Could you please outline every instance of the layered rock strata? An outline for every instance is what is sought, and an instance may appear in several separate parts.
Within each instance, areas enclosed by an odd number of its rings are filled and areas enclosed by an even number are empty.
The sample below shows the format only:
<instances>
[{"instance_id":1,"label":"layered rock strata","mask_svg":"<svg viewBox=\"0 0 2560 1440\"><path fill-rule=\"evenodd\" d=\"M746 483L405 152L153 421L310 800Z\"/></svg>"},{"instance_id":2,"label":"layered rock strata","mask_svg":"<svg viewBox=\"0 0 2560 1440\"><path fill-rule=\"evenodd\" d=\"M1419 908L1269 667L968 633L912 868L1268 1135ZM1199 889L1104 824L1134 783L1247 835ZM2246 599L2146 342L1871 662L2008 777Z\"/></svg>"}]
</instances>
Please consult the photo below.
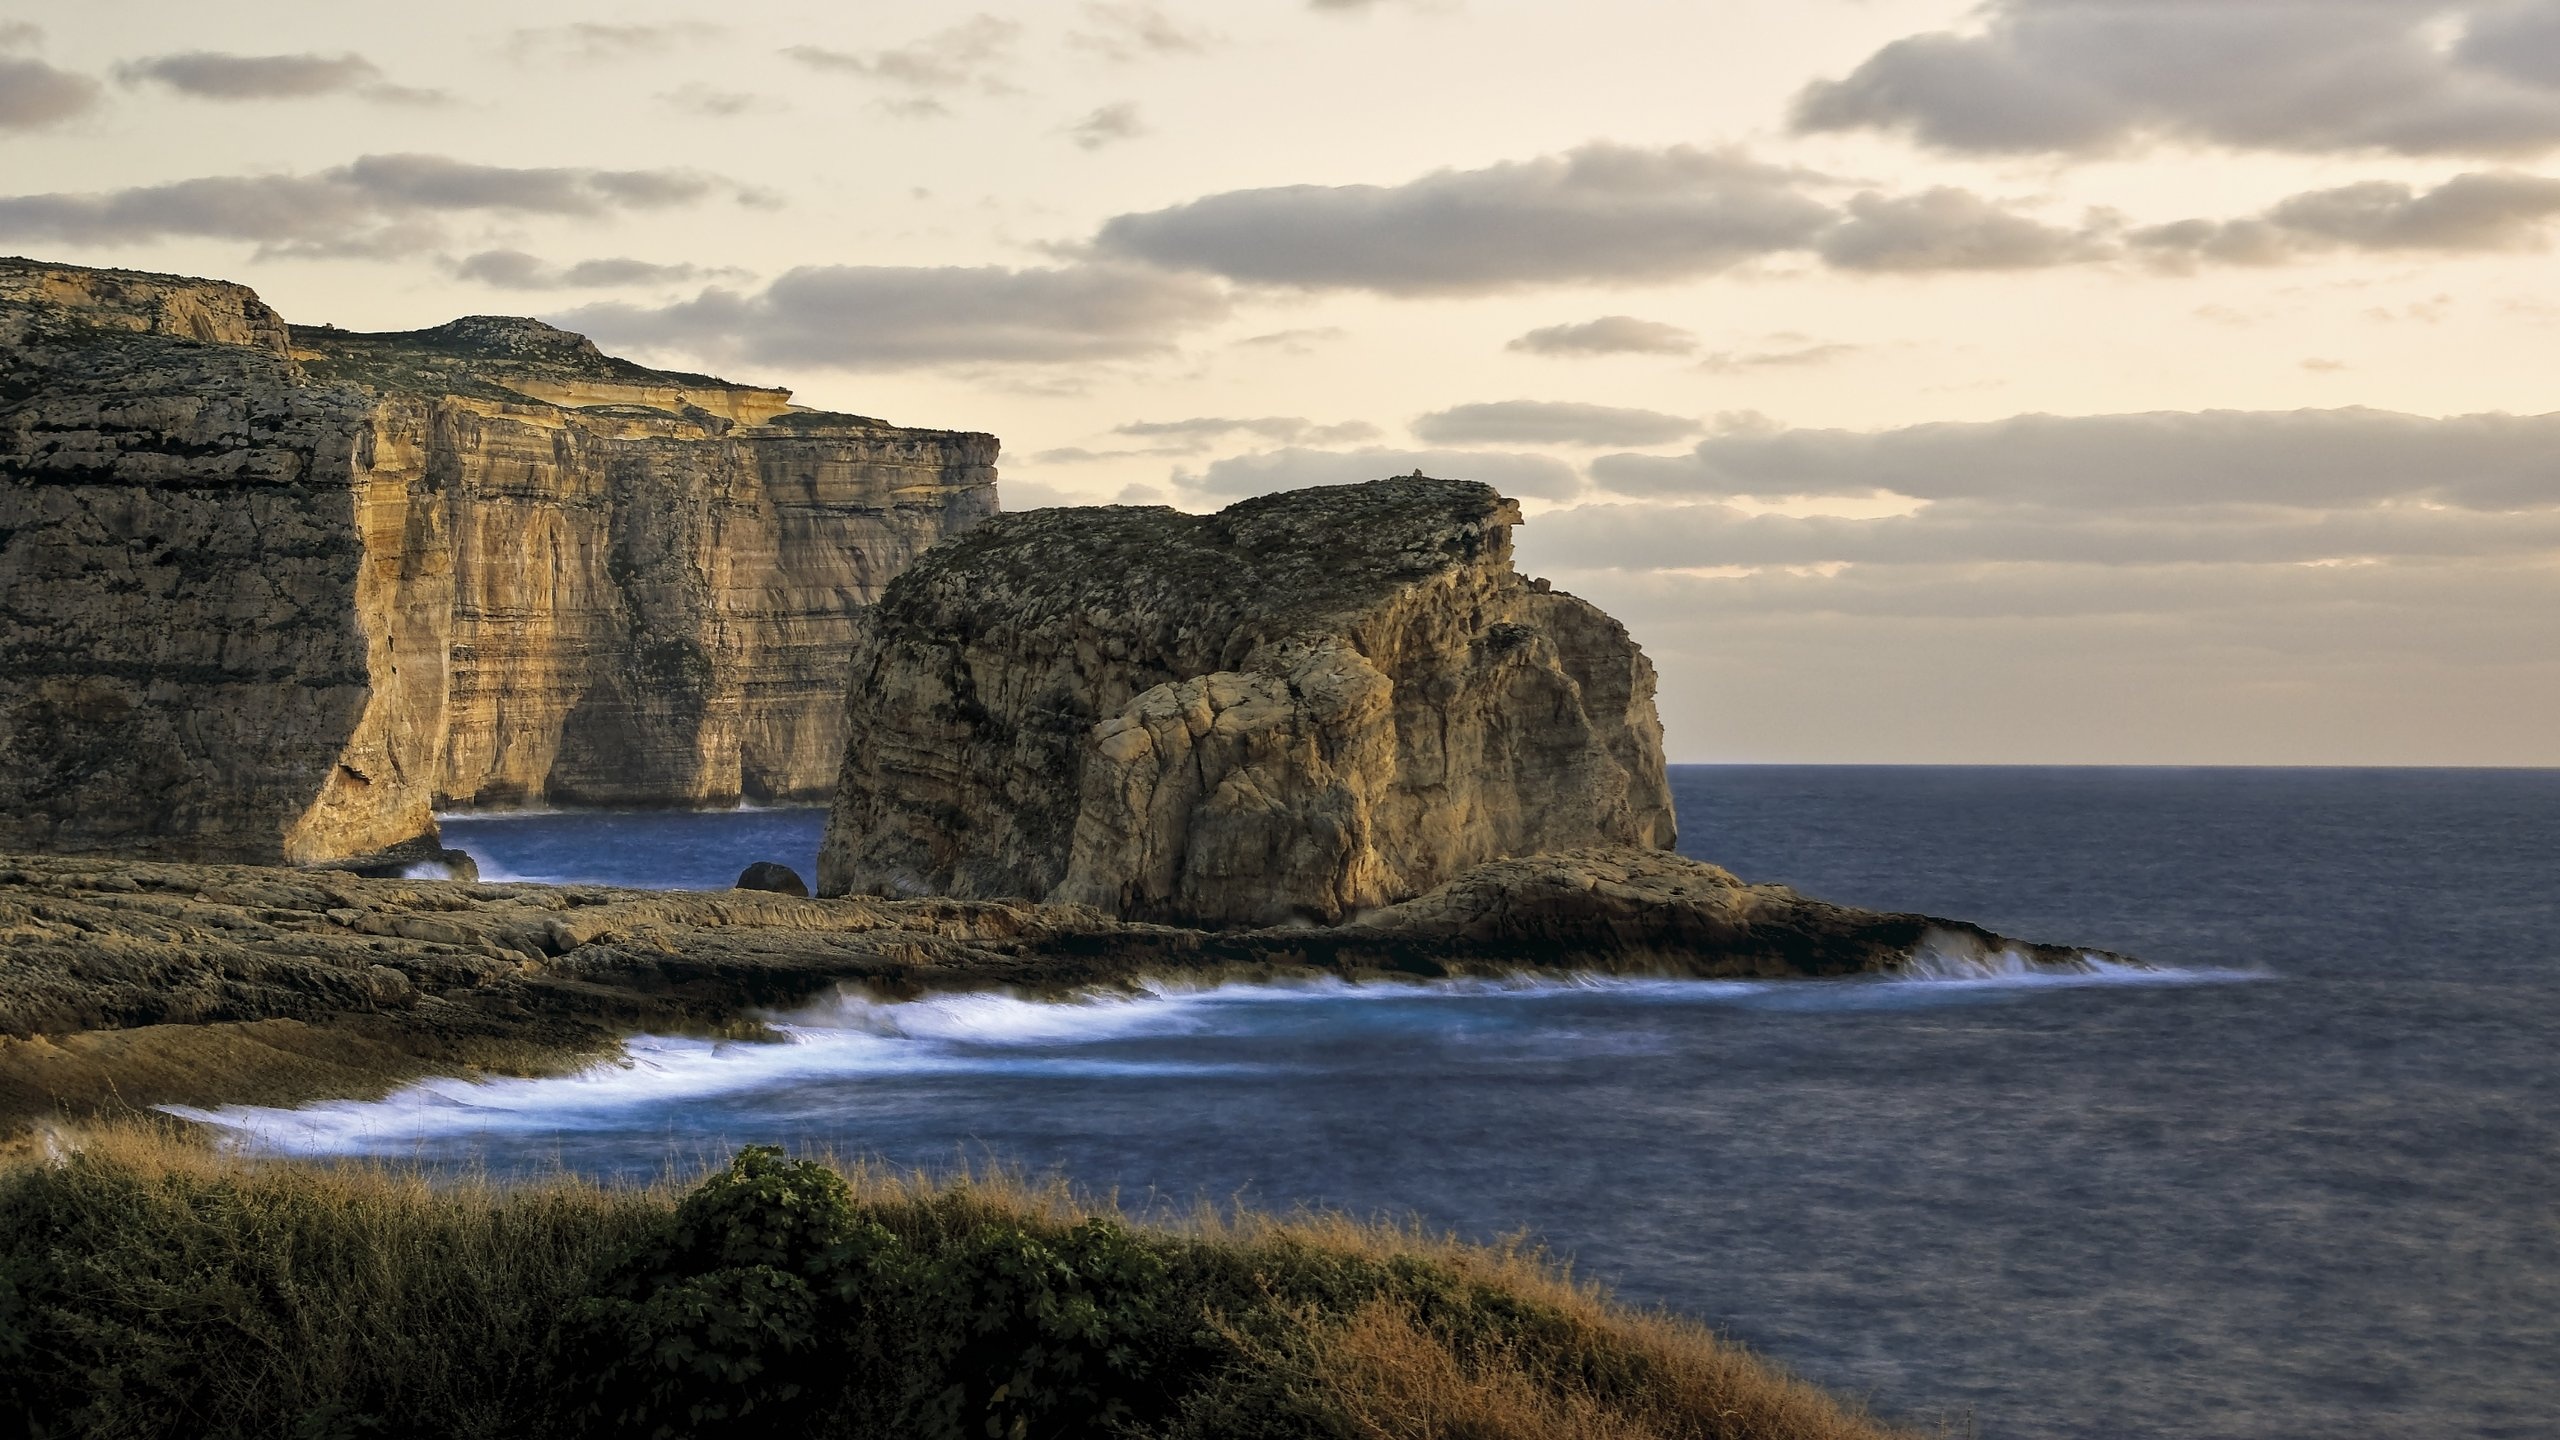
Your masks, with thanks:
<instances>
[{"instance_id":1,"label":"layered rock strata","mask_svg":"<svg viewBox=\"0 0 2560 1440\"><path fill-rule=\"evenodd\" d=\"M584 339L529 320L477 316L430 330L377 336L286 324L246 288L222 282L0 260L0 846L320 864L431 847L438 806L558 804L694 805L827 794L844 752L843 679L856 610L927 546L994 512L996 439L791 408L787 391L649 369L603 355Z\"/></svg>"},{"instance_id":2,"label":"layered rock strata","mask_svg":"<svg viewBox=\"0 0 2560 1440\"><path fill-rule=\"evenodd\" d=\"M1591 605L1514 572L1509 534L1519 511L1486 485L1414 477L1261 496L1205 517L1139 506L1043 511L1000 517L924 558L867 613L855 655L844 767L821 856L819 892L1041 898L1133 918L1211 926L1334 921L1422 894L1491 859L1592 846L1669 847L1674 833L1650 665L1621 626Z\"/></svg>"}]
</instances>

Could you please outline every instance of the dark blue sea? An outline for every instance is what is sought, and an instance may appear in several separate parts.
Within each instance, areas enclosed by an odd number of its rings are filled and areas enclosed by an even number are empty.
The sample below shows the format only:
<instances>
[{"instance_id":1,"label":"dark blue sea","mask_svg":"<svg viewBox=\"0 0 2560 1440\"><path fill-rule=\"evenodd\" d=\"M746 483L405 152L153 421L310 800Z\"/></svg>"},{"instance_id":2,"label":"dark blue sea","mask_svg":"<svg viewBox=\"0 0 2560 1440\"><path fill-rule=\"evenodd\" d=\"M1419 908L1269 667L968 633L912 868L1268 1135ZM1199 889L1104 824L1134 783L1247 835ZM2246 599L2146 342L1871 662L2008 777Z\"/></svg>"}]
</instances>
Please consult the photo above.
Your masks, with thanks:
<instances>
[{"instance_id":1,"label":"dark blue sea","mask_svg":"<svg viewBox=\"0 0 2560 1440\"><path fill-rule=\"evenodd\" d=\"M1481 1238L1527 1231L1630 1300L1686 1311L1887 1415L1987 1437L2560 1437L2560 772L1677 767L1683 852L1837 901L1971 918L2013 935L2124 951L2159 971L1842 981L1243 988L1057 1006L982 995L885 1006L851 996L791 1017L787 1046L642 1039L627 1066L562 1080L428 1085L378 1104L227 1115L264 1148L650 1176L764 1139L930 1166L993 1159L1120 1191L1124 1201L1216 1199L1407 1214ZM454 820L446 833L498 875L714 887L757 858L811 870L821 817L803 811L716 815L564 815Z\"/></svg>"}]
</instances>

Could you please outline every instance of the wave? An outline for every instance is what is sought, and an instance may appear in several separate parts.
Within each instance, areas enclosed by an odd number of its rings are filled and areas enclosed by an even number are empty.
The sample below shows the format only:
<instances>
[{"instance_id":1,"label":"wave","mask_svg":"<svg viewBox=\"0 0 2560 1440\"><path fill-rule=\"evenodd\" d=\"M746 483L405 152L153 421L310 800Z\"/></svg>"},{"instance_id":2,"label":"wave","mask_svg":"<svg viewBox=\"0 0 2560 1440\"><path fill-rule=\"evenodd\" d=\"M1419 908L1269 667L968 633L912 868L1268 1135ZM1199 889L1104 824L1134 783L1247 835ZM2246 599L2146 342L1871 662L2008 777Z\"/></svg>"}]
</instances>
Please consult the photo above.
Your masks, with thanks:
<instances>
[{"instance_id":1,"label":"wave","mask_svg":"<svg viewBox=\"0 0 2560 1440\"><path fill-rule=\"evenodd\" d=\"M2089 951L2061 961L2039 960L2012 945L1992 950L1974 936L1948 931L1933 931L1925 935L1911 957L1882 977L1886 983L2004 988L2058 986L2142 986L2212 984L2273 978L2265 971L2155 966Z\"/></svg>"},{"instance_id":2,"label":"wave","mask_svg":"<svg viewBox=\"0 0 2560 1440\"><path fill-rule=\"evenodd\" d=\"M1331 977L1297 982L1162 984L1048 1000L999 991L945 993L894 1002L851 987L766 1019L778 1038L764 1043L647 1035L630 1040L616 1061L550 1077L421 1081L374 1102L328 1102L302 1108L163 1106L168 1113L222 1130L239 1146L276 1155L378 1154L442 1140L610 1130L646 1123L689 1129L702 1106L773 1107L777 1097L806 1084L980 1077L1007 1083L1271 1075L1322 1064L1297 1042L1372 1037L1384 1044L1498 1032L1526 1045L1558 1040L1585 1057L1607 1049L1617 1006L1659 1011L1696 1006L1783 1013L1852 1012L1960 1002L1990 992L2064 985L2181 984L2262 977L2253 973L2156 970L2092 955L2062 967L1952 942L1925 950L1898 973L1827 982L1555 975L1355 983ZM1276 1046L1271 1064L1232 1058L1253 1041Z\"/></svg>"}]
</instances>

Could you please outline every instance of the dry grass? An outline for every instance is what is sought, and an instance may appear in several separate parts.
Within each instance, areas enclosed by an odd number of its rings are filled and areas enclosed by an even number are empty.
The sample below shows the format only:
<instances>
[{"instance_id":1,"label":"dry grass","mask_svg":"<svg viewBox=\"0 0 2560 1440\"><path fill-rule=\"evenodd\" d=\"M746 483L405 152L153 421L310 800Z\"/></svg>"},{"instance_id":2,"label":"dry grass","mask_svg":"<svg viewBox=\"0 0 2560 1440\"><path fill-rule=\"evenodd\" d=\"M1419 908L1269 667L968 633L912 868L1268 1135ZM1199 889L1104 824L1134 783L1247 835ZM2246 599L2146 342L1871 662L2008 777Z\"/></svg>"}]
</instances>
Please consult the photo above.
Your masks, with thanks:
<instances>
[{"instance_id":1,"label":"dry grass","mask_svg":"<svg viewBox=\"0 0 2560 1440\"><path fill-rule=\"evenodd\" d=\"M77 1413L28 1415L39 1433L115 1436L568 1435L580 1430L553 1402L570 1377L551 1369L556 1318L670 1214L684 1181L610 1188L566 1176L522 1184L440 1179L381 1165L254 1162L218 1153L172 1125L120 1124L48 1136L49 1153L0 1168L0 1371L16 1349L93 1374L20 1403ZM1626 1309L1529 1249L1473 1246L1407 1226L1205 1209L1138 1224L1141 1242L1166 1261L1158 1302L1185 1321L1179 1405L1137 1433L1175 1437L1355 1437L1359 1440L1883 1440L1896 1433L1683 1319ZM1109 1202L1001 1172L931 1177L842 1164L861 1213L925 1251L991 1223L1048 1235L1119 1211ZM0 1433L10 1425L0 1378Z\"/></svg>"}]
</instances>

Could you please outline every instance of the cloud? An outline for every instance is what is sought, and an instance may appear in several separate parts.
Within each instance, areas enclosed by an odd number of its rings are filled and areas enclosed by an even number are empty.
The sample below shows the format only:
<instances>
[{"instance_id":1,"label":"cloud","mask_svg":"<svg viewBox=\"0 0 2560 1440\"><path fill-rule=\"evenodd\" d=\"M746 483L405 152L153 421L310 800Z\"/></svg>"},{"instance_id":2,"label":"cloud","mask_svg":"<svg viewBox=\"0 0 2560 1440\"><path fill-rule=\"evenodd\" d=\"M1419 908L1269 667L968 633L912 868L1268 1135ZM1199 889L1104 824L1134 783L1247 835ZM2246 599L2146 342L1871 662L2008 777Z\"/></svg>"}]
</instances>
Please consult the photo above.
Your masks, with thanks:
<instances>
[{"instance_id":1,"label":"cloud","mask_svg":"<svg viewBox=\"0 0 2560 1440\"><path fill-rule=\"evenodd\" d=\"M441 237L440 217L464 213L585 217L672 208L699 202L735 188L718 178L680 169L614 170L490 166L427 154L368 155L344 166L310 174L208 177L112 191L0 197L0 235L81 243L136 243L181 236L256 242L264 253L390 256L430 249Z\"/></svg>"},{"instance_id":2,"label":"cloud","mask_svg":"<svg viewBox=\"0 0 2560 1440\"><path fill-rule=\"evenodd\" d=\"M911 92L902 100L888 102L889 108L908 116L943 113L945 108L935 95L966 90L995 94L1011 92L1001 73L1024 29L1018 22L982 13L902 46L854 53L806 44L790 46L783 53L810 69L861 76Z\"/></svg>"},{"instance_id":3,"label":"cloud","mask_svg":"<svg viewBox=\"0 0 2560 1440\"><path fill-rule=\"evenodd\" d=\"M1340 327L1327 326L1290 329L1251 336L1235 341L1234 346L1238 348L1272 349L1290 355L1310 355L1317 347L1347 338L1350 332Z\"/></svg>"},{"instance_id":4,"label":"cloud","mask_svg":"<svg viewBox=\"0 0 2560 1440\"><path fill-rule=\"evenodd\" d=\"M1806 173L1750 160L1736 152L1594 144L1560 155L1466 171L1441 171L1398 186L1296 186L1224 192L1158 211L1120 215L1104 223L1094 242L1099 253L1262 284L1371 290L1404 295L1484 293L1534 284L1671 280L1713 273L1765 255L1807 247L1835 219L1831 207L1804 193Z\"/></svg>"},{"instance_id":5,"label":"cloud","mask_svg":"<svg viewBox=\"0 0 2560 1440\"><path fill-rule=\"evenodd\" d=\"M1225 319L1231 304L1220 288L1201 279L1124 266L1084 264L1053 268L832 266L795 268L753 294L714 286L691 300L657 308L605 303L572 311L560 323L611 343L673 349L724 359L874 370L969 363L1046 364L1130 358L1166 351L1180 334Z\"/></svg>"},{"instance_id":6,"label":"cloud","mask_svg":"<svg viewBox=\"0 0 2560 1440\"><path fill-rule=\"evenodd\" d=\"M656 97L665 105L680 112L706 118L725 119L747 114L774 111L784 108L776 99L755 92L723 90L697 83L688 83Z\"/></svg>"},{"instance_id":7,"label":"cloud","mask_svg":"<svg viewBox=\"0 0 2560 1440\"><path fill-rule=\"evenodd\" d=\"M1204 54L1220 39L1214 32L1185 24L1166 14L1160 6L1144 3L1088 3L1083 7L1084 25L1068 34L1068 44L1122 63L1151 58Z\"/></svg>"},{"instance_id":8,"label":"cloud","mask_svg":"<svg viewBox=\"0 0 2560 1440\"><path fill-rule=\"evenodd\" d=\"M1815 82L1798 96L1792 122L1800 133L1868 129L1900 132L1941 150L1984 153L2099 152L2163 140L2296 152L2386 151L2410 155L2531 154L2560 145L2560 0L2032 0L1989 0L1979 33L1931 32L1893 40L1840 79Z\"/></svg>"},{"instance_id":9,"label":"cloud","mask_svg":"<svg viewBox=\"0 0 2560 1440\"><path fill-rule=\"evenodd\" d=\"M2293 195L2257 215L2138 226L2111 212L2092 212L2069 224L2046 223L2018 206L1946 185L1900 195L1870 189L1832 200L1841 184L1811 172L1762 164L1730 151L1590 145L1561 156L1432 174L1399 186L1294 186L1227 192L1106 221L1091 244L1095 254L1223 276L1238 283L1416 296L1479 294L1554 284L1659 282L1708 275L1756 261L1804 256L1846 273L2002 272L2136 261L2171 270L2205 262L2267 265L2336 251L2470 253L2539 247L2560 215L2560 180L2508 170L2462 174L2424 191L2380 180ZM1513 346L1536 353L1610 353L1588 347L1685 343L1690 337L1627 316L1534 331Z\"/></svg>"},{"instance_id":10,"label":"cloud","mask_svg":"<svg viewBox=\"0 0 2560 1440\"><path fill-rule=\"evenodd\" d=\"M1685 457L1606 455L1593 464L1594 479L1617 494L1703 500L1737 497L1902 495L1925 501L1997 501L2042 507L2135 510L2207 506L2322 506L2393 501L2496 511L2560 505L2560 415L2484 414L2435 419L2372 409L2325 410L2168 412L2086 416L2026 415L1996 422L1928 424L1878 432L1743 426L1711 434Z\"/></svg>"},{"instance_id":11,"label":"cloud","mask_svg":"<svg viewBox=\"0 0 2560 1440\"><path fill-rule=\"evenodd\" d=\"M721 27L701 22L621 24L582 22L556 26L517 29L510 35L511 47L519 59L554 57L585 63L597 63L668 52L680 45L697 43L723 34Z\"/></svg>"},{"instance_id":12,"label":"cloud","mask_svg":"<svg viewBox=\"0 0 2560 1440\"><path fill-rule=\"evenodd\" d=\"M2132 230L2126 238L2136 252L2174 263L2208 260L2240 264L2271 264L2337 250L2468 252L2516 251L2542 248L2551 222L2560 215L2560 180L2509 171L2463 173L2425 192L2402 183L2373 181L2300 194L2284 200L2259 216L2227 221L2192 220Z\"/></svg>"},{"instance_id":13,"label":"cloud","mask_svg":"<svg viewBox=\"0 0 2560 1440\"><path fill-rule=\"evenodd\" d=\"M1679 459L1614 455L1591 466L1608 498L1543 512L1519 534L1520 562L1609 607L1643 639L1661 667L1675 753L1702 754L1710 712L1723 745L1747 728L1756 758L2377 761L2378 752L2306 750L2356 726L2382 697L2413 706L2400 759L2560 760L2545 729L2505 724L2512 706L2560 702L2560 414L2426 417L2362 410L2047 416L1856 433L1734 422ZM1891 725L1838 723L1839 705L1888 705ZM2264 748L2234 752L2243 715ZM2476 748L2491 730L2508 737L2494 754Z\"/></svg>"},{"instance_id":14,"label":"cloud","mask_svg":"<svg viewBox=\"0 0 2560 1440\"><path fill-rule=\"evenodd\" d=\"M1507 343L1507 349L1552 356L1575 356L1616 354L1689 354L1699 347L1694 333L1671 324L1622 315L1609 315L1585 322L1555 325L1531 330Z\"/></svg>"},{"instance_id":15,"label":"cloud","mask_svg":"<svg viewBox=\"0 0 2560 1440\"><path fill-rule=\"evenodd\" d=\"M1282 444L1327 445L1375 439L1382 433L1377 427L1362 420L1319 425L1302 417L1194 417L1170 421L1133 422L1114 427L1114 433L1138 438L1168 440L1173 450L1190 451L1206 448L1216 441L1235 434L1248 434L1265 441Z\"/></svg>"},{"instance_id":16,"label":"cloud","mask_svg":"<svg viewBox=\"0 0 2560 1440\"><path fill-rule=\"evenodd\" d=\"M1139 115L1136 103L1123 101L1100 107L1065 128L1064 132L1081 148L1091 150L1146 134L1148 130Z\"/></svg>"},{"instance_id":17,"label":"cloud","mask_svg":"<svg viewBox=\"0 0 2560 1440\"><path fill-rule=\"evenodd\" d=\"M143 58L118 64L115 74L126 86L155 82L191 97L227 102L309 98L345 94L388 103L439 103L448 98L441 92L390 84L373 62L353 53L326 55L314 53L250 55L192 51Z\"/></svg>"},{"instance_id":18,"label":"cloud","mask_svg":"<svg viewBox=\"0 0 2560 1440\"><path fill-rule=\"evenodd\" d=\"M596 258L558 267L524 251L500 249L478 252L451 263L449 268L457 277L505 289L537 290L575 288L597 288L650 283L679 283L738 273L725 268L708 268L687 264L662 264L625 257Z\"/></svg>"},{"instance_id":19,"label":"cloud","mask_svg":"<svg viewBox=\"0 0 2560 1440\"><path fill-rule=\"evenodd\" d=\"M1322 485L1366 481L1418 470L1428 475L1481 481L1513 496L1558 500L1577 498L1588 489L1576 469L1551 456L1497 451L1392 449L1373 447L1344 451L1294 447L1215 460L1199 473L1177 469L1173 478L1177 488L1198 499L1225 499Z\"/></svg>"},{"instance_id":20,"label":"cloud","mask_svg":"<svg viewBox=\"0 0 2560 1440\"><path fill-rule=\"evenodd\" d=\"M1707 373L1731 374L1763 369L1808 367L1826 364L1864 350L1865 346L1841 342L1812 342L1801 336L1788 335L1769 338L1785 347L1751 351L1721 351L1702 358L1696 368Z\"/></svg>"},{"instance_id":21,"label":"cloud","mask_svg":"<svg viewBox=\"0 0 2560 1440\"><path fill-rule=\"evenodd\" d=\"M1817 251L1832 267L1848 271L1903 272L2034 269L2105 257L2108 246L2088 232L2053 227L2013 213L1967 190L1941 186L1907 196L1891 197L1871 192L1850 197L1845 220L1822 234Z\"/></svg>"},{"instance_id":22,"label":"cloud","mask_svg":"<svg viewBox=\"0 0 2560 1440\"><path fill-rule=\"evenodd\" d=\"M1653 446L1697 435L1703 427L1695 419L1655 411L1584 403L1517 400L1462 405L1420 416L1410 427L1417 437L1434 444L1558 444L1596 446Z\"/></svg>"},{"instance_id":23,"label":"cloud","mask_svg":"<svg viewBox=\"0 0 2560 1440\"><path fill-rule=\"evenodd\" d=\"M2448 559L2539 554L2560 550L2560 506L2523 516L2403 505L2132 514L1967 504L1933 506L1911 515L1866 519L1747 512L1724 505L1588 505L1542 517L1548 562L1578 568L1692 570L1736 567L1805 569L1840 564L1876 566L2059 564L2112 565L2343 563L2377 558Z\"/></svg>"},{"instance_id":24,"label":"cloud","mask_svg":"<svg viewBox=\"0 0 2560 1440\"><path fill-rule=\"evenodd\" d=\"M35 59L0 56L0 130L37 130L72 119L97 107L103 89L94 78L59 69Z\"/></svg>"}]
</instances>

